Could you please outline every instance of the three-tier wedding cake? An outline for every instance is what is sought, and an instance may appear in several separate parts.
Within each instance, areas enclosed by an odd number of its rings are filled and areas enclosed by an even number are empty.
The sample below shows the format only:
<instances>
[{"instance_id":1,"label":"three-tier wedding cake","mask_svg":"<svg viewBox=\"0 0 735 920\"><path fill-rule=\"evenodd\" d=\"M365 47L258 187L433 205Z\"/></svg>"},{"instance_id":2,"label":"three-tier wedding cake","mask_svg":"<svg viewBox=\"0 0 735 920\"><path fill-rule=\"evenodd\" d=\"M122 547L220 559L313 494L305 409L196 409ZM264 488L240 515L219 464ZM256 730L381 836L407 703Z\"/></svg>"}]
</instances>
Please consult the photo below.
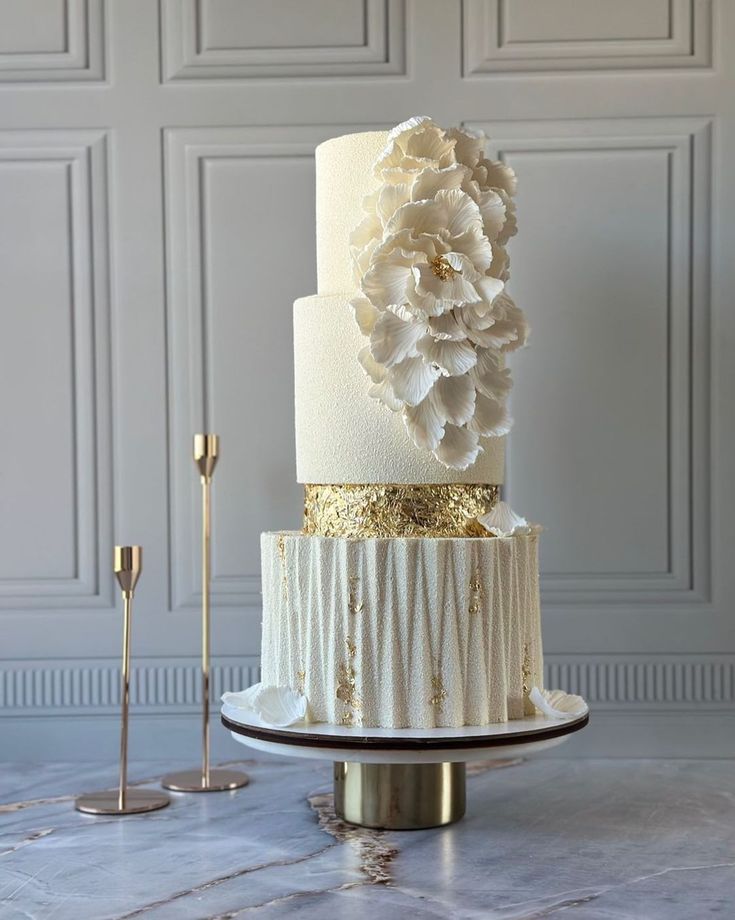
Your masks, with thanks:
<instances>
[{"instance_id":1,"label":"three-tier wedding cake","mask_svg":"<svg viewBox=\"0 0 735 920\"><path fill-rule=\"evenodd\" d=\"M294 303L297 480L305 486L304 530L262 535L263 620L262 681L250 703L260 694L260 711L277 725L303 717L314 722L393 728L425 728L487 725L532 714L531 688L543 686L537 555L538 530L498 500L504 469L504 438L511 425L505 405L511 382L504 355L526 343L527 328L522 314L508 295L509 261L505 244L516 231L513 170L485 157L483 138L461 130L444 130L427 117L416 117L387 132L360 133L330 139L316 150L316 196L318 292Z\"/></svg>"}]
</instances>

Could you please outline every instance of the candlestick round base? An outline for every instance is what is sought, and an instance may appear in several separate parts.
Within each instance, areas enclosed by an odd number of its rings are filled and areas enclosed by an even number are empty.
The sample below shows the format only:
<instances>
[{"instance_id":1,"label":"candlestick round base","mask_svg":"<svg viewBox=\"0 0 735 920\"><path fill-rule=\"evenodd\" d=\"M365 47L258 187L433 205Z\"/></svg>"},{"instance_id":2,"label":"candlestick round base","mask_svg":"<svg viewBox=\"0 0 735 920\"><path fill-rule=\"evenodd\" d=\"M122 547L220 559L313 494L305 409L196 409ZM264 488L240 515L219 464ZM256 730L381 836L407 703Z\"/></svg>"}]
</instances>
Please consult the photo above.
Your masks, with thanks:
<instances>
[{"instance_id":1,"label":"candlestick round base","mask_svg":"<svg viewBox=\"0 0 735 920\"><path fill-rule=\"evenodd\" d=\"M209 781L206 782L201 769L194 769L176 772L163 776L162 785L165 789L178 792L207 792L228 791L244 787L249 783L249 777L244 772L218 768L214 768L209 771Z\"/></svg>"},{"instance_id":2,"label":"candlestick round base","mask_svg":"<svg viewBox=\"0 0 735 920\"><path fill-rule=\"evenodd\" d=\"M76 799L75 808L79 811L87 814L100 815L123 815L144 813L165 807L170 804L170 798L166 794L153 790L134 788L127 788L125 795L125 805L121 808L119 804L119 790L108 790L84 794Z\"/></svg>"}]
</instances>

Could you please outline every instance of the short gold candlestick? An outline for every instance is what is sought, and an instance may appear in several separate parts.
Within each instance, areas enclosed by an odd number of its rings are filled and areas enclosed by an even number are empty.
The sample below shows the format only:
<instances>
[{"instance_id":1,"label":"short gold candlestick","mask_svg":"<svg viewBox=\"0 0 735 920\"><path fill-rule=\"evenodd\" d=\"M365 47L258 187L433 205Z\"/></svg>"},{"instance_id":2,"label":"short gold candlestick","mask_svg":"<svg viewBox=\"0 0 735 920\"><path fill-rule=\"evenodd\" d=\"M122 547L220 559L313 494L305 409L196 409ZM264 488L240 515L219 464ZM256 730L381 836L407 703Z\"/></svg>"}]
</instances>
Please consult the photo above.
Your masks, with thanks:
<instances>
[{"instance_id":1,"label":"short gold candlestick","mask_svg":"<svg viewBox=\"0 0 735 920\"><path fill-rule=\"evenodd\" d=\"M249 777L243 772L210 767L209 709L210 705L210 593L211 571L211 485L213 473L219 456L219 437L214 434L195 434L193 456L200 476L202 504L202 671L202 765L200 770L194 769L176 772L165 776L162 781L163 788L183 792L203 792L232 790L248 785Z\"/></svg>"},{"instance_id":2,"label":"short gold candlestick","mask_svg":"<svg viewBox=\"0 0 735 920\"><path fill-rule=\"evenodd\" d=\"M122 815L142 813L162 808L170 803L169 797L158 791L127 787L128 723L130 676L130 649L132 604L134 593L142 568L142 548L138 546L116 546L114 553L114 570L122 592L124 611L122 667L121 674L121 727L119 789L85 794L79 797L74 804L79 812L101 815Z\"/></svg>"}]
</instances>

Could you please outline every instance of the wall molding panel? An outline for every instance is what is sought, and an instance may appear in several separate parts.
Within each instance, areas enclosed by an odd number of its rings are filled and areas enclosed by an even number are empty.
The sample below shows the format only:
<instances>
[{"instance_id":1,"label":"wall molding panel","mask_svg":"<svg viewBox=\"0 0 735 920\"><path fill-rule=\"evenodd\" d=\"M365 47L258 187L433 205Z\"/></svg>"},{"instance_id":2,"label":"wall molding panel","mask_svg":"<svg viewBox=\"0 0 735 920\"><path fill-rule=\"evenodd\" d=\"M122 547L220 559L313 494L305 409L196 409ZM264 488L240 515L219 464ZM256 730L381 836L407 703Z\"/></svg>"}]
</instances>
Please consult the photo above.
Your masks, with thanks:
<instances>
[{"instance_id":1,"label":"wall molding panel","mask_svg":"<svg viewBox=\"0 0 735 920\"><path fill-rule=\"evenodd\" d=\"M668 421L666 445L667 493L667 515L661 525L667 533L669 564L666 571L635 572L611 571L603 574L583 572L545 572L542 579L542 596L545 603L595 605L613 603L660 606L675 603L699 604L709 602L711 526L709 501L710 461L708 430L710 367L707 343L709 324L709 201L711 177L711 122L707 119L585 120L583 137L578 122L471 123L470 127L486 131L492 139L490 155L513 163L513 158L590 157L611 152L657 157L667 190L666 221L668 241L668 286L666 362ZM512 436L508 452L506 492L513 495Z\"/></svg>"},{"instance_id":2,"label":"wall molding panel","mask_svg":"<svg viewBox=\"0 0 735 920\"><path fill-rule=\"evenodd\" d=\"M172 129L165 132L167 275L169 337L169 415L170 443L175 446L171 461L170 492L170 515L171 603L174 610L199 604L199 528L197 523L199 486L190 457L184 451L191 432L210 426L214 417L211 342L207 331L211 328L213 303L207 287L212 275L210 262L212 255L207 239L208 201L205 181L207 170L217 163L258 165L274 159L282 168L310 163L316 145L331 135L328 127L282 128L214 128ZM218 573L215 561L212 585L213 602L222 606L261 607L261 571ZM244 388L257 385L243 377L241 383ZM290 306L285 304L290 320Z\"/></svg>"},{"instance_id":3,"label":"wall molding panel","mask_svg":"<svg viewBox=\"0 0 735 920\"><path fill-rule=\"evenodd\" d=\"M589 31L578 34L580 7L565 0L463 0L463 72L465 76L476 76L495 73L640 70L706 68L712 66L712 3L708 0L639 0L635 3L606 4L615 23L591 22ZM587 14L590 18L595 9L601 11L600 3ZM653 26L645 28L649 18Z\"/></svg>"},{"instance_id":4,"label":"wall molding panel","mask_svg":"<svg viewBox=\"0 0 735 920\"><path fill-rule=\"evenodd\" d=\"M12 50L0 50L0 84L29 83L99 82L105 80L105 0L58 0L58 27L52 39L48 37L41 48L32 41L14 40L13 32L23 26L23 34L36 32L38 10L33 3L26 0L13 0L17 8L12 22L4 22L0 13L0 33L4 33L0 49L12 46ZM23 14L28 20L22 21Z\"/></svg>"},{"instance_id":5,"label":"wall molding panel","mask_svg":"<svg viewBox=\"0 0 735 920\"><path fill-rule=\"evenodd\" d=\"M292 45L254 44L250 33L236 23L219 22L217 31L228 35L226 46L213 44L207 35L212 17L226 15L226 9L208 0L160 0L161 20L161 77L163 82L201 80L244 80L256 78L277 78L358 76L363 77L398 76L406 74L406 35L405 0L364 0L355 4L353 23L361 35L355 44L348 38L343 44L321 39L318 32L305 43L296 34ZM322 29L327 27L329 11L319 12L318 4L303 8L309 22L321 23ZM250 0L241 0L240 14L252 6ZM291 21L284 11L281 15L282 27ZM249 11L252 17L258 15L258 7Z\"/></svg>"},{"instance_id":6,"label":"wall molding panel","mask_svg":"<svg viewBox=\"0 0 735 920\"><path fill-rule=\"evenodd\" d=\"M75 573L62 579L42 572L33 577L0 579L0 610L25 609L108 607L112 606L112 576L106 563L111 557L113 467L110 419L112 412L109 345L110 312L107 175L108 141L106 132L57 130L44 132L0 132L0 170L20 166L45 173L52 167L68 209L62 225L68 229L68 261L71 287L69 303L71 381L69 392L69 415L73 420L73 494L76 500L71 512L69 542L74 546ZM54 464L55 443L45 446L46 462Z\"/></svg>"}]
</instances>

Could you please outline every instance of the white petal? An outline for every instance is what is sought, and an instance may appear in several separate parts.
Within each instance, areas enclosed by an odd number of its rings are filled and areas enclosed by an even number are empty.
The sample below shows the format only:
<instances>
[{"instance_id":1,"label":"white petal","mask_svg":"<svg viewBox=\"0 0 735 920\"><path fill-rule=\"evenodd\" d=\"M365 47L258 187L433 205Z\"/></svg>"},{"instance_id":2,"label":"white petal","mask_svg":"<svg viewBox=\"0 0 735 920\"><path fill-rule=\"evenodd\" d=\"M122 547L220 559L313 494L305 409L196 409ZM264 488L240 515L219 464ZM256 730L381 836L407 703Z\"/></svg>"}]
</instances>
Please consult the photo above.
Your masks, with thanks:
<instances>
[{"instance_id":1,"label":"white petal","mask_svg":"<svg viewBox=\"0 0 735 920\"><path fill-rule=\"evenodd\" d=\"M507 250L503 246L496 243L493 247L493 260L487 274L498 279L507 282L509 275L509 268L510 262Z\"/></svg>"},{"instance_id":2,"label":"white petal","mask_svg":"<svg viewBox=\"0 0 735 920\"><path fill-rule=\"evenodd\" d=\"M415 406L425 399L441 372L424 361L421 356L407 358L389 369L388 376L396 397L409 406Z\"/></svg>"},{"instance_id":3,"label":"white petal","mask_svg":"<svg viewBox=\"0 0 735 920\"><path fill-rule=\"evenodd\" d=\"M446 137L444 131L436 125L424 123L406 137L401 139L401 143L404 148L407 157L418 158L434 162L442 166L448 166L454 159L454 152L455 141Z\"/></svg>"},{"instance_id":4,"label":"white petal","mask_svg":"<svg viewBox=\"0 0 735 920\"><path fill-rule=\"evenodd\" d=\"M475 400L476 392L473 384L468 375L460 376L443 376L438 379L431 391L430 398L435 404L440 415L447 421L459 426L466 424L472 417L475 411Z\"/></svg>"},{"instance_id":5,"label":"white petal","mask_svg":"<svg viewBox=\"0 0 735 920\"><path fill-rule=\"evenodd\" d=\"M477 353L470 343L466 341L454 341L446 339L435 339L427 335L419 341L417 346L418 350L428 362L435 364L446 374L453 376L466 374L477 362Z\"/></svg>"},{"instance_id":6,"label":"white petal","mask_svg":"<svg viewBox=\"0 0 735 920\"><path fill-rule=\"evenodd\" d=\"M484 437L500 437L506 435L512 427L512 421L505 406L497 401L478 392L476 396L473 418L468 423L466 427Z\"/></svg>"},{"instance_id":7,"label":"white petal","mask_svg":"<svg viewBox=\"0 0 735 920\"><path fill-rule=\"evenodd\" d=\"M443 204L435 200L412 201L399 208L386 226L385 231L387 235L396 234L404 230L410 231L411 238L424 234L435 236L446 227L446 210Z\"/></svg>"},{"instance_id":8,"label":"white petal","mask_svg":"<svg viewBox=\"0 0 735 920\"><path fill-rule=\"evenodd\" d=\"M479 445L478 435L463 428L448 423L445 427L445 434L439 446L433 453L441 463L450 468L463 470L474 463L482 449Z\"/></svg>"},{"instance_id":9,"label":"white petal","mask_svg":"<svg viewBox=\"0 0 735 920\"><path fill-rule=\"evenodd\" d=\"M410 186L406 183L400 183L393 185L384 185L379 192L377 204L377 213L381 220L383 225L387 224L398 209L410 200Z\"/></svg>"},{"instance_id":10,"label":"white petal","mask_svg":"<svg viewBox=\"0 0 735 920\"><path fill-rule=\"evenodd\" d=\"M503 291L504 283L500 279L486 275L482 278L474 282L474 286L485 302L492 304L495 298Z\"/></svg>"},{"instance_id":11,"label":"white petal","mask_svg":"<svg viewBox=\"0 0 735 920\"><path fill-rule=\"evenodd\" d=\"M369 336L372 331L379 316L380 312L372 305L368 299L362 296L357 296L349 303L356 321L363 335Z\"/></svg>"},{"instance_id":12,"label":"white petal","mask_svg":"<svg viewBox=\"0 0 735 920\"><path fill-rule=\"evenodd\" d=\"M498 194L505 204L505 218L502 226L497 236L497 240L500 245L505 245L511 237L517 233L518 227L515 206L511 198L503 190L497 190Z\"/></svg>"},{"instance_id":13,"label":"white petal","mask_svg":"<svg viewBox=\"0 0 735 920\"><path fill-rule=\"evenodd\" d=\"M451 138L455 139L455 155L459 163L472 167L476 166L484 150L485 135L464 131L458 128L454 128L447 131L447 135Z\"/></svg>"},{"instance_id":14,"label":"white petal","mask_svg":"<svg viewBox=\"0 0 735 920\"><path fill-rule=\"evenodd\" d=\"M444 169L439 169L428 167L417 174L412 186L410 196L412 201L416 201L434 198L438 191L443 190L460 188L467 179L468 169L462 165L456 164Z\"/></svg>"},{"instance_id":15,"label":"white petal","mask_svg":"<svg viewBox=\"0 0 735 920\"><path fill-rule=\"evenodd\" d=\"M380 255L374 255L371 266L365 274L362 280L362 291L375 306L384 309L393 304L404 304L407 300L407 293L409 285L413 285L413 278L411 269L412 259L403 254L395 253Z\"/></svg>"},{"instance_id":16,"label":"white petal","mask_svg":"<svg viewBox=\"0 0 735 920\"><path fill-rule=\"evenodd\" d=\"M481 230L482 218L478 207L471 197L459 189L451 189L438 191L434 200L445 208L445 215L443 227L451 237L459 236L474 227Z\"/></svg>"},{"instance_id":17,"label":"white petal","mask_svg":"<svg viewBox=\"0 0 735 920\"><path fill-rule=\"evenodd\" d=\"M560 690L549 691L533 687L529 694L529 699L542 714L552 718L566 720L583 716L588 712L588 706L585 700L580 696L566 693Z\"/></svg>"},{"instance_id":18,"label":"white petal","mask_svg":"<svg viewBox=\"0 0 735 920\"><path fill-rule=\"evenodd\" d=\"M361 286L363 277L371 266L373 254L379 243L379 239L372 239L362 249L352 248L351 255L353 266L353 275L357 288Z\"/></svg>"},{"instance_id":19,"label":"white petal","mask_svg":"<svg viewBox=\"0 0 735 920\"><path fill-rule=\"evenodd\" d=\"M437 317L432 317L429 322L430 334L437 339L447 339L455 341L460 341L467 338L465 330L458 322L453 312L449 312Z\"/></svg>"},{"instance_id":20,"label":"white petal","mask_svg":"<svg viewBox=\"0 0 735 920\"><path fill-rule=\"evenodd\" d=\"M489 189L481 192L478 202L479 209L482 216L484 233L491 242L499 238L507 223L507 213L506 204L500 194L496 190ZM505 242L514 233L509 233L500 242Z\"/></svg>"},{"instance_id":21,"label":"white petal","mask_svg":"<svg viewBox=\"0 0 735 920\"><path fill-rule=\"evenodd\" d=\"M263 723L277 727L282 727L309 723L307 696L289 687L277 686L268 686L258 683L238 693L224 693L221 698L226 705L257 715Z\"/></svg>"},{"instance_id":22,"label":"white petal","mask_svg":"<svg viewBox=\"0 0 735 920\"><path fill-rule=\"evenodd\" d=\"M471 372L472 377L478 390L486 396L502 401L509 391L512 385L509 370L503 366L502 358L499 352L494 349L477 348L477 363Z\"/></svg>"},{"instance_id":23,"label":"white petal","mask_svg":"<svg viewBox=\"0 0 735 920\"><path fill-rule=\"evenodd\" d=\"M368 345L364 345L358 353L358 360L360 364L373 383L379 383L386 379L387 372L385 367L375 360Z\"/></svg>"},{"instance_id":24,"label":"white petal","mask_svg":"<svg viewBox=\"0 0 735 920\"><path fill-rule=\"evenodd\" d=\"M536 525L530 525L526 519L515 512L507 502L498 501L489 512L478 518L478 522L490 533L497 537L505 538L513 536L530 534Z\"/></svg>"},{"instance_id":25,"label":"white petal","mask_svg":"<svg viewBox=\"0 0 735 920\"><path fill-rule=\"evenodd\" d=\"M385 311L378 317L371 335L371 347L372 353L376 360L387 367L397 364L405 358L416 354L416 345L419 340L427 331L427 323L414 320L407 322L390 311Z\"/></svg>"},{"instance_id":26,"label":"white petal","mask_svg":"<svg viewBox=\"0 0 735 920\"><path fill-rule=\"evenodd\" d=\"M488 187L502 189L507 195L512 196L516 194L517 188L517 180L516 175L513 169L503 162L484 159L479 162L486 169L486 182Z\"/></svg>"},{"instance_id":27,"label":"white petal","mask_svg":"<svg viewBox=\"0 0 735 920\"><path fill-rule=\"evenodd\" d=\"M390 382L387 378L371 385L368 391L369 396L378 400L383 403L386 407L393 411L397 411L403 407L403 402L396 397Z\"/></svg>"},{"instance_id":28,"label":"white petal","mask_svg":"<svg viewBox=\"0 0 735 920\"><path fill-rule=\"evenodd\" d=\"M356 249L361 249L374 239L379 239L382 235L382 227L381 223L375 215L367 215L355 229L350 233L349 243L351 248Z\"/></svg>"},{"instance_id":29,"label":"white petal","mask_svg":"<svg viewBox=\"0 0 735 920\"><path fill-rule=\"evenodd\" d=\"M427 123L433 124L431 117L427 115L422 115L418 116L413 116L396 126L389 132L388 139L389 142L416 129L420 126Z\"/></svg>"},{"instance_id":30,"label":"white petal","mask_svg":"<svg viewBox=\"0 0 735 920\"><path fill-rule=\"evenodd\" d=\"M456 236L451 241L453 251L464 255L471 263L475 271L483 275L492 263L492 248L488 239L483 234L479 226L475 226L470 230ZM469 280L476 280L472 276Z\"/></svg>"},{"instance_id":31,"label":"white petal","mask_svg":"<svg viewBox=\"0 0 735 920\"><path fill-rule=\"evenodd\" d=\"M431 394L416 406L406 406L403 411L404 421L408 434L415 445L420 448L433 451L439 444L444 434L444 424L445 420L441 415L432 398L433 390Z\"/></svg>"}]
</instances>

